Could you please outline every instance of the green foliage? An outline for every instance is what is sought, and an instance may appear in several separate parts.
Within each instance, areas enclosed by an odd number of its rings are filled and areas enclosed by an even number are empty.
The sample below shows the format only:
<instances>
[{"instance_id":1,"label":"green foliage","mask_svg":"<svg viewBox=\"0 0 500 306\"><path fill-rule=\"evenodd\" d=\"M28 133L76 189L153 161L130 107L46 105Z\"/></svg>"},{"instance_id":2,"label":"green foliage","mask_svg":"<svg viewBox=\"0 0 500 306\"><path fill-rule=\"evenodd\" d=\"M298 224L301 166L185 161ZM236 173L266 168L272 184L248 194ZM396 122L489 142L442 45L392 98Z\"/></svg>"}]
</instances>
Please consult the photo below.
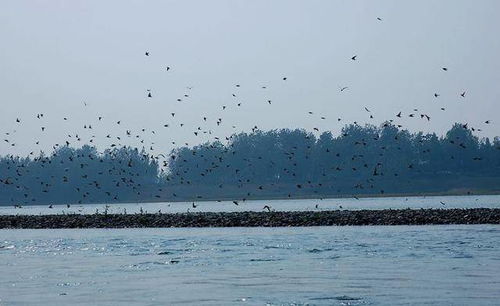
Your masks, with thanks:
<instances>
[{"instance_id":1,"label":"green foliage","mask_svg":"<svg viewBox=\"0 0 500 306\"><path fill-rule=\"evenodd\" d=\"M142 199L146 196L150 197L150 186L158 183L158 164L146 154L135 149L125 147L107 150L100 155L94 147L86 146L77 149L66 147L59 148L49 156L42 154L34 159L9 156L0 158L0 203L6 204L57 203L77 203L100 202L132 201Z\"/></svg>"},{"instance_id":2,"label":"green foliage","mask_svg":"<svg viewBox=\"0 0 500 306\"><path fill-rule=\"evenodd\" d=\"M377 193L382 192L417 192L430 189L437 191L447 190L449 181L460 176L487 177L500 177L500 148L498 138L491 144L488 138L480 140L465 126L457 123L441 139L434 134L412 133L402 130L388 122L379 127L370 125L362 126L352 124L344 127L340 135L335 137L329 132L324 132L317 138L311 133L298 129L294 130L284 129L265 132L257 131L251 134L244 133L233 135L227 145L208 143L191 148L183 147L172 152L177 158L169 163L171 185L189 183L194 191L201 186L237 186L243 195L275 195L312 193L327 194ZM256 186L268 186L256 191ZM297 184L301 186L300 190L294 189ZM266 193L263 189L275 191ZM224 193L225 189L221 187L220 192Z\"/></svg>"},{"instance_id":3,"label":"green foliage","mask_svg":"<svg viewBox=\"0 0 500 306\"><path fill-rule=\"evenodd\" d=\"M479 139L464 125L457 123L441 138L434 134L414 133L402 130L388 122L379 127L348 124L336 138L331 132L324 132L317 137L312 133L299 129L292 130L286 129L236 134L230 137L227 145L220 142L205 143L191 148L183 147L173 150L166 164L168 168L160 171L157 160L144 152L128 147L116 148L100 153L94 147L86 146L79 148L61 147L49 156L42 154L34 159L6 156L0 158L0 204L71 203L110 202L213 198L246 198L251 197L316 196L444 191L454 188L465 188L471 186L469 178L474 178L485 188L498 187L500 183L500 139Z\"/></svg>"}]
</instances>

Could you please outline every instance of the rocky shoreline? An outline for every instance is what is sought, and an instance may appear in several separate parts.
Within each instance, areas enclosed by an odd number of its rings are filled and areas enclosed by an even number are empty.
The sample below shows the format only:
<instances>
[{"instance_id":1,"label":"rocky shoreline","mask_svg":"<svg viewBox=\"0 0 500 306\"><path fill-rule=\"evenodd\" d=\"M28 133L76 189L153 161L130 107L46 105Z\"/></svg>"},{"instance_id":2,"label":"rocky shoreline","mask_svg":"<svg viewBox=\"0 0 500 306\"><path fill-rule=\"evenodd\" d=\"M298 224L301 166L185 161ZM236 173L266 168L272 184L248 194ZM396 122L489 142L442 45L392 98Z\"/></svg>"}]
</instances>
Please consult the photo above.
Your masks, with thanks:
<instances>
[{"instance_id":1,"label":"rocky shoreline","mask_svg":"<svg viewBox=\"0 0 500 306\"><path fill-rule=\"evenodd\" d=\"M434 209L374 210L368 210L350 211L346 210L324 211L258 212L212 212L161 214L105 214L83 215L74 214L66 215L0 215L0 228L6 229L83 228L148 228L189 227L277 227L300 226L335 226L358 225L417 225L440 224L500 224L500 209L475 208L473 209Z\"/></svg>"}]
</instances>

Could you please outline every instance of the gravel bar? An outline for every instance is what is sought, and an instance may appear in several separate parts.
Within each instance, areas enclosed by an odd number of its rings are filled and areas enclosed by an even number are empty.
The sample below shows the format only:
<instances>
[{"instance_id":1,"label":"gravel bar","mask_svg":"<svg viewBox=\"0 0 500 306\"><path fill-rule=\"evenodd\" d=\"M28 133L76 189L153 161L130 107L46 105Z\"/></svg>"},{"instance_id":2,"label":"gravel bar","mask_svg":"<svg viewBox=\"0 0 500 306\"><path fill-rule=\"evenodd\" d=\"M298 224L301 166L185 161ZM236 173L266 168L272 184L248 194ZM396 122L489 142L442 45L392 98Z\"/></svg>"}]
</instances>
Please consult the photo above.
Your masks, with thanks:
<instances>
[{"instance_id":1,"label":"gravel bar","mask_svg":"<svg viewBox=\"0 0 500 306\"><path fill-rule=\"evenodd\" d=\"M335 226L358 225L417 225L440 224L500 224L500 209L475 208L473 209L423 209L385 210L360 210L354 211L344 210L322 211L260 212L208 212L165 214L105 214L83 215L76 214L56 215L0 215L0 228L9 229L80 228L157 228L180 227L277 227L300 226Z\"/></svg>"}]
</instances>

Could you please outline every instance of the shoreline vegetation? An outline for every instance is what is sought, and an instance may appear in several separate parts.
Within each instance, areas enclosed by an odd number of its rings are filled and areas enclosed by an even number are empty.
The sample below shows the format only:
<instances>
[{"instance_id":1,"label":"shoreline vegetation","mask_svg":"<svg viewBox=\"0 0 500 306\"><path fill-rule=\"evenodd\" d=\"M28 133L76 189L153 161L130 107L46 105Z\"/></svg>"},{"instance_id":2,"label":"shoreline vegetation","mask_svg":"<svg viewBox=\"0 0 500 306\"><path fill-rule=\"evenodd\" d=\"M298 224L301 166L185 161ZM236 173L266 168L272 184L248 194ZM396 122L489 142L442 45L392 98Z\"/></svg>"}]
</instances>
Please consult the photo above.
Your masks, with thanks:
<instances>
[{"instance_id":1,"label":"shoreline vegetation","mask_svg":"<svg viewBox=\"0 0 500 306\"><path fill-rule=\"evenodd\" d=\"M107 213L88 215L73 214L57 215L0 215L0 229L44 229L67 228L161 228L184 227L266 227L341 226L382 225L429 225L452 224L500 224L500 209L480 208L471 209L407 209L361 210L357 211L341 210L322 211L258 212L199 212L171 214L167 213L145 214L107 214Z\"/></svg>"},{"instance_id":2,"label":"shoreline vegetation","mask_svg":"<svg viewBox=\"0 0 500 306\"><path fill-rule=\"evenodd\" d=\"M500 194L500 138L489 139L476 137L469 125L456 123L442 138L435 134L411 133L388 122L378 127L370 125L360 126L356 124L346 125L336 137L330 132L324 132L319 135L300 129L285 129L234 134L222 141L209 142L191 147L180 147L168 153L155 155L144 148L127 147L121 144L101 152L88 144L78 148L59 146L50 154L31 155L25 158L9 155L0 157L0 205L7 206L106 203L127 203L227 200L329 198L429 194Z\"/></svg>"}]
</instances>

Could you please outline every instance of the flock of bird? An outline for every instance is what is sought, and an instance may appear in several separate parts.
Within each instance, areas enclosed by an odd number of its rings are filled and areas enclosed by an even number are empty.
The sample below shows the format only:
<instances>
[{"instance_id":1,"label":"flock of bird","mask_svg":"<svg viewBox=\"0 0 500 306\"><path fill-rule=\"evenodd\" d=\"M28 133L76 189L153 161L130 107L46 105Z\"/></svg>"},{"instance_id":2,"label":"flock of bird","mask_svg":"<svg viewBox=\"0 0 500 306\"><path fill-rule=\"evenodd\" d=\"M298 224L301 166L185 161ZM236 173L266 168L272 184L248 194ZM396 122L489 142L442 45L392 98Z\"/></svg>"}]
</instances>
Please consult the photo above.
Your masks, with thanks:
<instances>
[{"instance_id":1,"label":"flock of bird","mask_svg":"<svg viewBox=\"0 0 500 306\"><path fill-rule=\"evenodd\" d=\"M106 138L113 141L110 145L111 148L119 148L123 146L122 142L127 138L136 138L148 153L143 158L156 160L164 168L168 167L169 162L176 157L163 154L155 154L154 142L148 142L145 133L160 134L162 131L141 129L140 133L136 133L131 129L124 127L124 133L120 135L106 134ZM412 112L406 114L401 111L397 112L388 122L392 123L404 117L420 119L427 122L431 120L431 114L422 112L418 108L414 108ZM64 143L57 143L52 146L54 150L61 147L86 142L80 135L76 133L73 135L69 134ZM197 137L203 134L212 135L212 130L201 127L210 119L206 116L201 116L199 124L192 133ZM125 177L129 175L133 176L137 174L130 171L130 163L112 170L120 173ZM7 146L15 147L16 143L12 138L11 132L6 132L3 141ZM190 92L194 87L188 86L185 93L176 99L176 102L183 102L190 97ZM82 158L89 158L85 156L73 156L64 162L80 164ZM49 162L49 158L41 156L35 157L35 152L33 151L28 154L43 164ZM0 175L0 183L7 184L16 184L16 178L5 178ZM243 86L238 83L234 83L232 96L237 101L238 89ZM224 118L223 114L213 120L217 127L224 124ZM96 123L84 124L83 129L92 133ZM154 99L154 90L146 89L145 99ZM349 86L340 86L338 92L346 94L350 91ZM345 59L354 63L363 59L354 54L352 57ZM367 107L363 107L369 119L374 119L373 112ZM219 137L212 137L216 141L231 141L232 136L228 136L223 139ZM168 73L175 73L173 66L166 66L162 69ZM471 127L465 124L463 128L481 132L481 127ZM463 100L467 97L467 91L462 91L456 95ZM380 162L373 169L373 176L379 175ZM35 115L40 122L44 122L45 114L41 113ZM287 75L275 78L281 82L288 82ZM444 73L451 73L447 67L437 67ZM15 118L15 124L19 125L23 124L22 118ZM94 143L96 136L92 134L88 140L90 144ZM84 191L80 202L84 203L88 195ZM104 116L97 116L96 122L99 123L105 120ZM139 189L134 183L126 182L130 188ZM270 98L266 98L264 103L271 105L274 101ZM45 185L50 193L50 186L41 179L40 185ZM152 52L145 51L144 56L148 58L153 56ZM308 111L303 115L310 116L315 116L315 112ZM223 113L227 109L228 105L223 105L219 111ZM46 132L46 125L40 125L40 132ZM326 115L318 115L319 120L327 120ZM119 200L119 195L109 195L111 199ZM122 127L122 120L118 120L113 123ZM442 95L436 91L433 96L437 99ZM99 188L99 182L91 182L95 188ZM169 128L172 123L165 123L162 128ZM171 118L176 118L176 112L170 112ZM298 189L302 188L302 184L298 181L296 185ZM271 207L267 204L263 209L271 211ZM253 126L252 132L258 131L258 126ZM60 177L61 182L67 181L67 177ZM259 87L264 90L268 88L269 84L263 86ZM196 210L197 206L193 201L191 207ZM60 119L67 122L70 117L64 117ZM485 120L483 124L491 124L491 120ZM241 102L235 102L236 107L241 107ZM233 200L234 205L239 205L239 200ZM177 122L181 128L186 124ZM36 140L35 145L40 145L40 140ZM343 118L339 117L334 120L338 122ZM314 127L314 131L320 132L319 128ZM402 127L401 123L396 125L398 129ZM21 171L17 171L19 176L23 175ZM289 152L290 155L293 159L293 152ZM175 173L180 177L183 173ZM179 145L173 141L172 145ZM263 189L262 185L256 188ZM353 160L359 157L353 156ZM164 192L161 188L158 192ZM443 106L440 110L445 111ZM22 189L23 186L16 186ZM381 18L376 19L381 22ZM86 101L83 106L87 106ZM49 208L54 207L50 204Z\"/></svg>"}]
</instances>

